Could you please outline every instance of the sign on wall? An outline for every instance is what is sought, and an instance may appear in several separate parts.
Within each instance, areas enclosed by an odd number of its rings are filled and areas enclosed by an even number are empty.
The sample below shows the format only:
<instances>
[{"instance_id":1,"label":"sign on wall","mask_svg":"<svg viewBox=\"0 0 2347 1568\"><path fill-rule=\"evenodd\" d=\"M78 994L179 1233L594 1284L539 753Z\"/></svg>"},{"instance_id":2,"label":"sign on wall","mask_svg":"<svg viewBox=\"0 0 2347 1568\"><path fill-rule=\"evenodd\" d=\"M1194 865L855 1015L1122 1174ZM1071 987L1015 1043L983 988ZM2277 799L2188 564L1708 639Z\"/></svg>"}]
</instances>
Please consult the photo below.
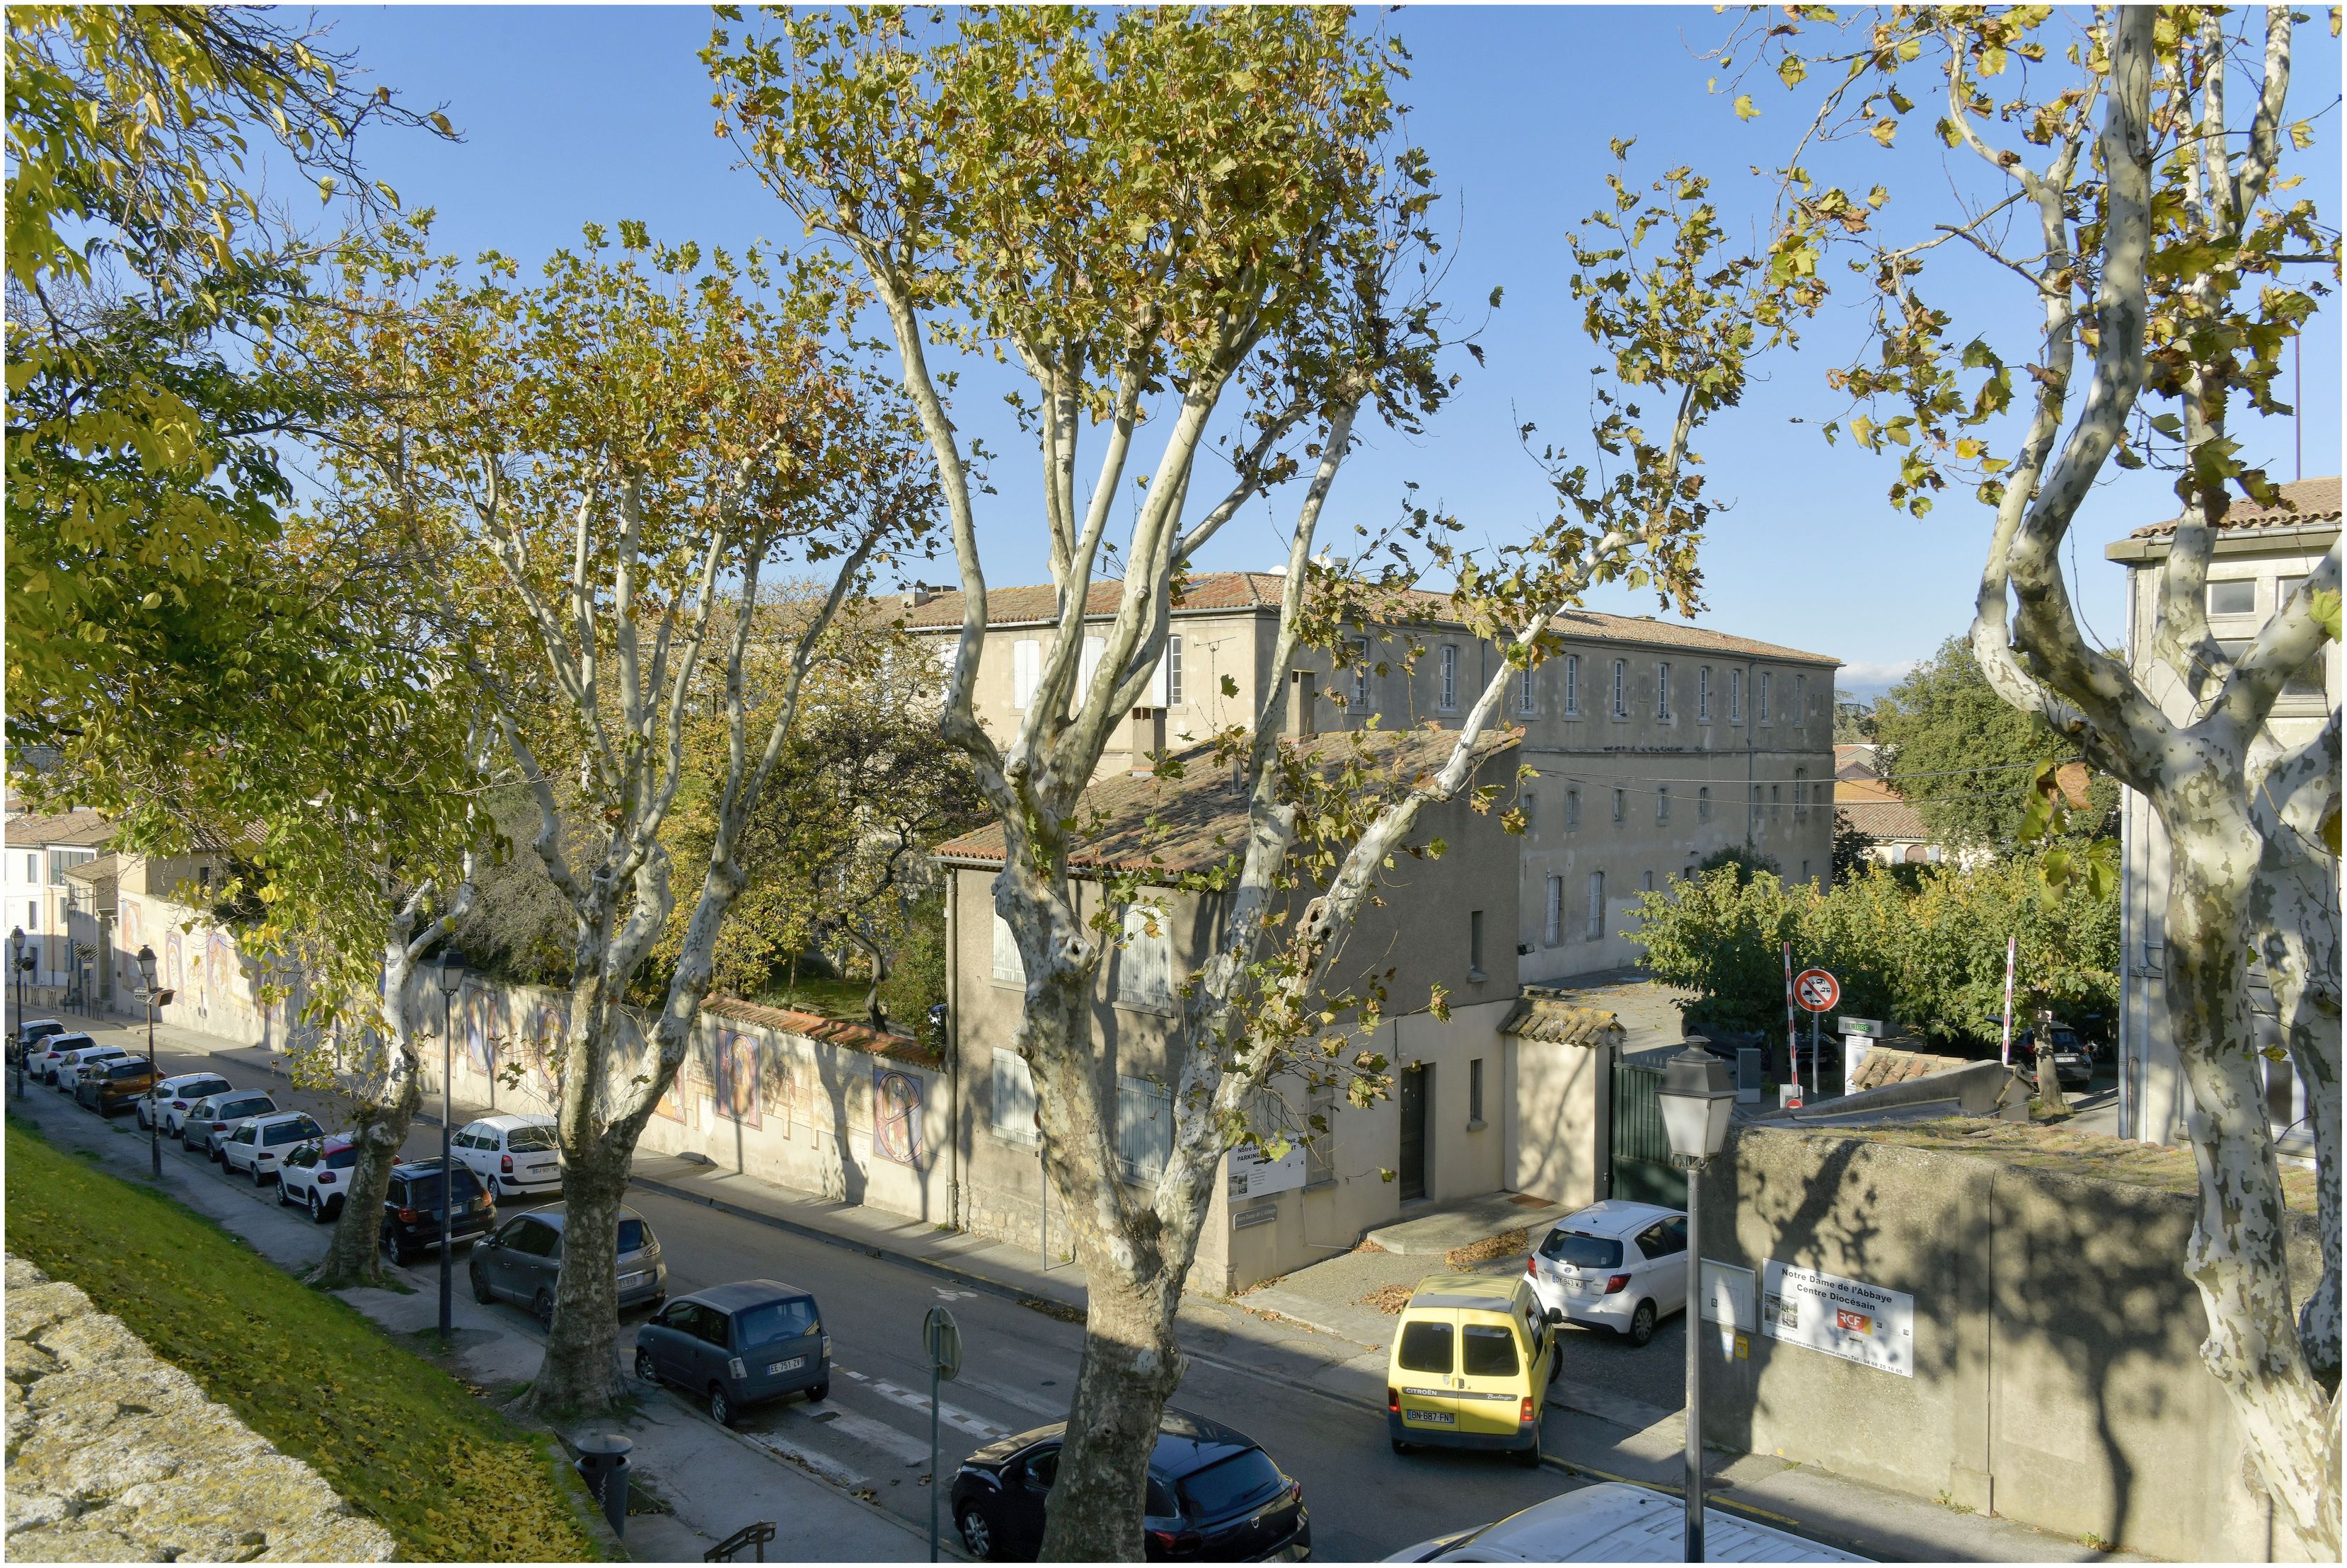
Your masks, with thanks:
<instances>
[{"instance_id":1,"label":"sign on wall","mask_svg":"<svg viewBox=\"0 0 2347 1568\"><path fill-rule=\"evenodd\" d=\"M1304 1187L1307 1176L1307 1155L1302 1144L1294 1144L1278 1162L1266 1159L1262 1150L1253 1145L1242 1145L1229 1153L1229 1198L1235 1203Z\"/></svg>"},{"instance_id":2,"label":"sign on wall","mask_svg":"<svg viewBox=\"0 0 2347 1568\"><path fill-rule=\"evenodd\" d=\"M873 1150L876 1155L900 1164L917 1167L921 1157L920 1135L922 1089L920 1079L903 1071L876 1064L874 1068Z\"/></svg>"},{"instance_id":3,"label":"sign on wall","mask_svg":"<svg viewBox=\"0 0 2347 1568\"><path fill-rule=\"evenodd\" d=\"M1769 1259L1764 1266L1760 1312L1763 1334L1901 1376L1914 1376L1912 1296Z\"/></svg>"}]
</instances>

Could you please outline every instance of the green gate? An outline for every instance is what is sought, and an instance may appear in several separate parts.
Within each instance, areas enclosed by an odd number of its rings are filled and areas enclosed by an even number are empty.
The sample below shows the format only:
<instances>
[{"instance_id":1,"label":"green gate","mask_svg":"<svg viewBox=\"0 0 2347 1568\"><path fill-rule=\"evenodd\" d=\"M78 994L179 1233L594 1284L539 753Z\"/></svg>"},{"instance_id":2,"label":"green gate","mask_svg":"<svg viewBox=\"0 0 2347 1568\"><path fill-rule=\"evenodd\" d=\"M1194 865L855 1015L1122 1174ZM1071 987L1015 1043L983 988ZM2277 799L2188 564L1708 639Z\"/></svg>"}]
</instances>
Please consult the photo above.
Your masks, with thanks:
<instances>
[{"instance_id":1,"label":"green gate","mask_svg":"<svg viewBox=\"0 0 2347 1568\"><path fill-rule=\"evenodd\" d=\"M1656 1098L1664 1078L1662 1069L1615 1061L1612 1071L1611 1119L1611 1196L1684 1209L1686 1196L1686 1174L1671 1165L1670 1147Z\"/></svg>"}]
</instances>

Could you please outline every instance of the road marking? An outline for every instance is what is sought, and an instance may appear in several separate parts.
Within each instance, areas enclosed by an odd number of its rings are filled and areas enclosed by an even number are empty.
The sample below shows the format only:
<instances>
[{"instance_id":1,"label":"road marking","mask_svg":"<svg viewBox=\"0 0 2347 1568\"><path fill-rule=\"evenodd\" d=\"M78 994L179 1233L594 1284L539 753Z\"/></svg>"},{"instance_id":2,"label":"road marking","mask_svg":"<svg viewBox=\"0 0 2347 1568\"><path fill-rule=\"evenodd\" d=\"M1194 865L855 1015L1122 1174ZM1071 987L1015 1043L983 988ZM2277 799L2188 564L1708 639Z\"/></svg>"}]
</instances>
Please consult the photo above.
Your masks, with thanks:
<instances>
[{"instance_id":1,"label":"road marking","mask_svg":"<svg viewBox=\"0 0 2347 1568\"><path fill-rule=\"evenodd\" d=\"M770 1432L737 1430L737 1434L834 1483L851 1491L872 1486L871 1481L835 1460Z\"/></svg>"},{"instance_id":2,"label":"road marking","mask_svg":"<svg viewBox=\"0 0 2347 1568\"><path fill-rule=\"evenodd\" d=\"M827 1404L819 1414L804 1404L787 1407L785 1418L821 1425L901 1460L907 1467L927 1465L930 1453L927 1443L884 1422Z\"/></svg>"},{"instance_id":3,"label":"road marking","mask_svg":"<svg viewBox=\"0 0 2347 1568\"><path fill-rule=\"evenodd\" d=\"M942 1423L971 1435L990 1440L1009 1436L1009 1430L940 1399L937 1412ZM852 1374L885 1399L926 1416L930 1409L927 1395L908 1390L885 1379L866 1378L860 1374Z\"/></svg>"},{"instance_id":4,"label":"road marking","mask_svg":"<svg viewBox=\"0 0 2347 1568\"><path fill-rule=\"evenodd\" d=\"M1054 1402L1047 1397L973 1376L965 1371L955 1380L958 1384L1033 1413L1053 1419L1064 1419L1068 1410L1067 1401Z\"/></svg>"}]
</instances>

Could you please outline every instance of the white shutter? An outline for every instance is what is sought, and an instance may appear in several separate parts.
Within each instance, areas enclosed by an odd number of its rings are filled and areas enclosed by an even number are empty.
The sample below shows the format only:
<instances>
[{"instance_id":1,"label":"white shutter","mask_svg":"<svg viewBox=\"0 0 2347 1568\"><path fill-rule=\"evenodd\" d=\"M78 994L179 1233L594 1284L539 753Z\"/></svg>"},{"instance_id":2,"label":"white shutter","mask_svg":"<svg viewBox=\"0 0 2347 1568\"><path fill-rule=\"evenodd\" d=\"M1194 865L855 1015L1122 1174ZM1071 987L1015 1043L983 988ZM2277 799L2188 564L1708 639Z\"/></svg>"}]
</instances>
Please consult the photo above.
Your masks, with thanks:
<instances>
[{"instance_id":1,"label":"white shutter","mask_svg":"<svg viewBox=\"0 0 2347 1568\"><path fill-rule=\"evenodd\" d=\"M1170 705L1169 679L1169 666L1173 659L1179 656L1173 651L1178 645L1178 639L1171 639L1166 652L1162 654L1153 671L1150 684L1144 702L1147 706L1163 709Z\"/></svg>"},{"instance_id":2,"label":"white shutter","mask_svg":"<svg viewBox=\"0 0 2347 1568\"><path fill-rule=\"evenodd\" d=\"M1128 1177L1153 1181L1162 1173L1172 1152L1174 1131L1170 1091L1149 1080L1118 1075L1115 1132L1119 1157Z\"/></svg>"},{"instance_id":3,"label":"white shutter","mask_svg":"<svg viewBox=\"0 0 2347 1568\"><path fill-rule=\"evenodd\" d=\"M996 1047L992 1052L991 1125L998 1134L1027 1143L1034 1143L1036 1132L1036 1099L1030 1068L1017 1053Z\"/></svg>"},{"instance_id":4,"label":"white shutter","mask_svg":"<svg viewBox=\"0 0 2347 1568\"><path fill-rule=\"evenodd\" d=\"M940 697L949 695L952 684L958 664L959 644L957 639L941 642L937 651L937 662L939 668Z\"/></svg>"},{"instance_id":5,"label":"white shutter","mask_svg":"<svg viewBox=\"0 0 2347 1568\"><path fill-rule=\"evenodd\" d=\"M1170 924L1164 912L1148 906L1128 906L1123 917L1123 942L1117 963L1117 994L1119 1002L1142 1008L1161 1009L1172 1004ZM1158 930L1153 937L1147 928L1153 919Z\"/></svg>"},{"instance_id":6,"label":"white shutter","mask_svg":"<svg viewBox=\"0 0 2347 1568\"><path fill-rule=\"evenodd\" d=\"M1013 647L1014 707L1023 711L1030 706L1040 681L1040 641L1029 639L1018 641Z\"/></svg>"},{"instance_id":7,"label":"white shutter","mask_svg":"<svg viewBox=\"0 0 2347 1568\"><path fill-rule=\"evenodd\" d=\"M1023 961L1011 928L999 913L993 916L992 976L996 981L1023 986L1025 982Z\"/></svg>"},{"instance_id":8,"label":"white shutter","mask_svg":"<svg viewBox=\"0 0 2347 1568\"><path fill-rule=\"evenodd\" d=\"M1088 637L1084 640L1080 664L1080 671L1075 695L1075 701L1079 705L1085 701L1104 653L1105 640L1098 637Z\"/></svg>"}]
</instances>

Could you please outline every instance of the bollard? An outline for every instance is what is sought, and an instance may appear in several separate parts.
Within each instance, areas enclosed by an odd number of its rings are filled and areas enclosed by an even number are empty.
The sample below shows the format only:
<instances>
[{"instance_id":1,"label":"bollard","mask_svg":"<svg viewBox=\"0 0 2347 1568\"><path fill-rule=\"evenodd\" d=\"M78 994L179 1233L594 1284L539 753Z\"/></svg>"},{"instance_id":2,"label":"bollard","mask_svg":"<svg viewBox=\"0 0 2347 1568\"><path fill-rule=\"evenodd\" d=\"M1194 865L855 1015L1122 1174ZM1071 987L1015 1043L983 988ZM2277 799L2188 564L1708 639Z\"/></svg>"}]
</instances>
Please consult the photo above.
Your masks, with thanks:
<instances>
[{"instance_id":1,"label":"bollard","mask_svg":"<svg viewBox=\"0 0 2347 1568\"><path fill-rule=\"evenodd\" d=\"M624 1539L627 1512L630 1462L626 1456L632 1447L631 1440L616 1434L596 1434L579 1440L579 1457L574 1465L592 1494L600 1501L606 1517L615 1533Z\"/></svg>"}]
</instances>

